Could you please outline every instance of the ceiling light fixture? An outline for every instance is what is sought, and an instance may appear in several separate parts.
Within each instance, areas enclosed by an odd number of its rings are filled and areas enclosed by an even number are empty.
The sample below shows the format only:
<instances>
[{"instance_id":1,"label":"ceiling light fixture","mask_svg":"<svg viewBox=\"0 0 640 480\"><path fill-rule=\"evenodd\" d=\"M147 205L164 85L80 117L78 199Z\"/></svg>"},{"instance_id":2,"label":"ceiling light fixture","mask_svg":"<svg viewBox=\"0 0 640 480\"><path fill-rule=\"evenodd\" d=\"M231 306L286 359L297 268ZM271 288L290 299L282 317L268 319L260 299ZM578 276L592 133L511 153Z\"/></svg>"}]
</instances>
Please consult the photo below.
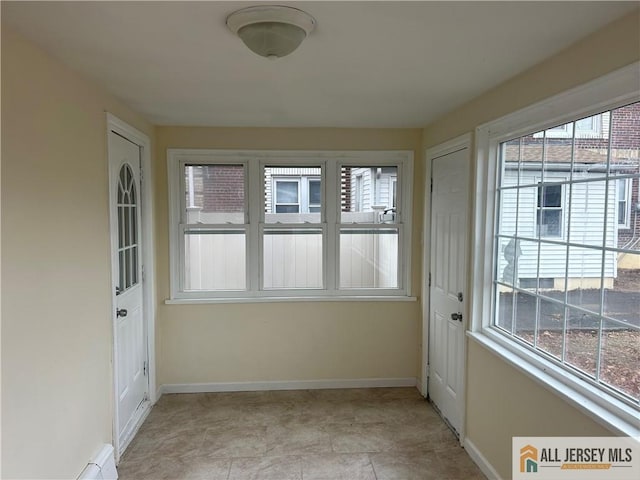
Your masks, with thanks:
<instances>
[{"instance_id":1,"label":"ceiling light fixture","mask_svg":"<svg viewBox=\"0 0 640 480\"><path fill-rule=\"evenodd\" d=\"M295 8L283 6L254 6L235 11L226 18L226 24L231 31L239 36L248 48L259 55L272 59L283 57L293 52L314 28L316 23L315 18L303 11Z\"/></svg>"}]
</instances>

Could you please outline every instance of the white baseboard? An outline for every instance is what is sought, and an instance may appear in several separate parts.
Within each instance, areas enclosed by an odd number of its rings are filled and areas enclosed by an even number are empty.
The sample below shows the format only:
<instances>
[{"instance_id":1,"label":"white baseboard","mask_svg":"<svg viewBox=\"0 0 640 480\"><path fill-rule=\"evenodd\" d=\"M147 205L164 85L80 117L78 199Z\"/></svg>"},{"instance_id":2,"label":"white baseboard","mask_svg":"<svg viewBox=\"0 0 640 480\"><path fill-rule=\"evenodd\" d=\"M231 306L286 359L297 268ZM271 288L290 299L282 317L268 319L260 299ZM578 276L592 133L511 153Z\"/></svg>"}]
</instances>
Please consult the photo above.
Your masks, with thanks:
<instances>
[{"instance_id":1,"label":"white baseboard","mask_svg":"<svg viewBox=\"0 0 640 480\"><path fill-rule=\"evenodd\" d=\"M476 464L487 478L491 480L502 480L498 473L495 469L475 445L472 441L465 437L463 444L463 446L471 458Z\"/></svg>"},{"instance_id":2,"label":"white baseboard","mask_svg":"<svg viewBox=\"0 0 640 480\"><path fill-rule=\"evenodd\" d=\"M158 391L158 398L163 394L178 393L236 392L249 391L280 390L334 389L359 388L404 387L414 387L418 384L416 378L412 377L405 378L375 378L353 379L312 380L246 382L212 383L172 384L162 385Z\"/></svg>"}]
</instances>

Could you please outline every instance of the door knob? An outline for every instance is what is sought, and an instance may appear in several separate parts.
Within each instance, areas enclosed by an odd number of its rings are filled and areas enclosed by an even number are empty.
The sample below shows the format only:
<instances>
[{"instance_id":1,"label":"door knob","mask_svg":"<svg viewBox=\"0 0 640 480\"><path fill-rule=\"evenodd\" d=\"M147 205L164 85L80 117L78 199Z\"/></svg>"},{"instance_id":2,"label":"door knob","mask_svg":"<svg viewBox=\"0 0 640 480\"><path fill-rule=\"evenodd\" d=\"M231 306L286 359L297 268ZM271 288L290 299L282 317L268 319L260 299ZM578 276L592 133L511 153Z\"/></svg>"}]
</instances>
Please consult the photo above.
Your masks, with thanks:
<instances>
[{"instance_id":1,"label":"door knob","mask_svg":"<svg viewBox=\"0 0 640 480\"><path fill-rule=\"evenodd\" d=\"M116 312L117 317L123 317L127 316L128 312L126 309L117 309Z\"/></svg>"},{"instance_id":2,"label":"door knob","mask_svg":"<svg viewBox=\"0 0 640 480\"><path fill-rule=\"evenodd\" d=\"M455 320L462 321L463 317L462 313L458 312L459 313L452 313L451 315L451 319L455 321Z\"/></svg>"}]
</instances>

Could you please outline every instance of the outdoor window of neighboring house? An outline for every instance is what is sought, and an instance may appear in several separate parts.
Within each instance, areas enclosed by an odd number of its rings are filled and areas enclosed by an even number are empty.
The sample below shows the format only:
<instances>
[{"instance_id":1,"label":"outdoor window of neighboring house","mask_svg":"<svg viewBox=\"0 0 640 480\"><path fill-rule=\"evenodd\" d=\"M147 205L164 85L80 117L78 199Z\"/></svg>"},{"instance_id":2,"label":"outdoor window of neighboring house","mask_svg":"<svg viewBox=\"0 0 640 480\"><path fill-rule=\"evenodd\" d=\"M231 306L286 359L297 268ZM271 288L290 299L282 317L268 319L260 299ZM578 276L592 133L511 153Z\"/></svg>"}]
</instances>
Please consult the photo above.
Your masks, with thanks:
<instances>
[{"instance_id":1,"label":"outdoor window of neighboring house","mask_svg":"<svg viewBox=\"0 0 640 480\"><path fill-rule=\"evenodd\" d=\"M412 157L410 152L284 152L169 150L168 157L171 210L171 276L172 299L183 301L213 299L225 300L281 297L383 296L397 297L410 295L410 238Z\"/></svg>"},{"instance_id":2,"label":"outdoor window of neighboring house","mask_svg":"<svg viewBox=\"0 0 640 480\"><path fill-rule=\"evenodd\" d=\"M358 212L362 211L363 205L363 175L356 175L355 178L354 206L354 211Z\"/></svg>"},{"instance_id":3,"label":"outdoor window of neighboring house","mask_svg":"<svg viewBox=\"0 0 640 480\"><path fill-rule=\"evenodd\" d=\"M297 180L275 180L275 196L276 198L273 206L274 210L274 213L300 213L300 182Z\"/></svg>"},{"instance_id":4,"label":"outdoor window of neighboring house","mask_svg":"<svg viewBox=\"0 0 640 480\"><path fill-rule=\"evenodd\" d=\"M275 200L271 206L271 213L319 213L321 210L321 180L315 177L294 175L289 177L273 178L273 190L275 193ZM275 169L271 168L265 178L269 178L274 170L276 175L279 170L289 171L292 169ZM319 167L313 174L313 175L321 173Z\"/></svg>"},{"instance_id":5,"label":"outdoor window of neighboring house","mask_svg":"<svg viewBox=\"0 0 640 480\"><path fill-rule=\"evenodd\" d=\"M631 179L622 179L618 181L617 188L617 209L618 226L621 228L630 228L631 204L630 198L631 196L631 189L632 183Z\"/></svg>"},{"instance_id":6,"label":"outdoor window of neighboring house","mask_svg":"<svg viewBox=\"0 0 640 480\"><path fill-rule=\"evenodd\" d=\"M558 237L562 236L562 185L543 185L539 183L537 195L537 201L536 224L538 235L542 237Z\"/></svg>"},{"instance_id":7,"label":"outdoor window of neighboring house","mask_svg":"<svg viewBox=\"0 0 640 480\"><path fill-rule=\"evenodd\" d=\"M637 300L640 289L640 241L633 241L633 235L618 236L619 224L630 225L628 205L631 187L640 181L640 108L637 72L624 70L627 92L610 94L611 84L618 88L625 82L599 82L534 106L478 128L478 175L476 188L487 196L477 207L476 218L480 229L476 234L475 288L484 294L473 299L474 320L472 337L560 393L621 431L638 433L637 420L640 410L640 311ZM600 126L597 132L587 136L585 126ZM561 122L545 121L545 116L550 114ZM480 282L491 277L491 288ZM589 111L587 106L589 101L598 106ZM606 103L606 98L616 98L615 103ZM483 232L484 225L494 233ZM571 111L582 112L572 116Z\"/></svg>"}]
</instances>

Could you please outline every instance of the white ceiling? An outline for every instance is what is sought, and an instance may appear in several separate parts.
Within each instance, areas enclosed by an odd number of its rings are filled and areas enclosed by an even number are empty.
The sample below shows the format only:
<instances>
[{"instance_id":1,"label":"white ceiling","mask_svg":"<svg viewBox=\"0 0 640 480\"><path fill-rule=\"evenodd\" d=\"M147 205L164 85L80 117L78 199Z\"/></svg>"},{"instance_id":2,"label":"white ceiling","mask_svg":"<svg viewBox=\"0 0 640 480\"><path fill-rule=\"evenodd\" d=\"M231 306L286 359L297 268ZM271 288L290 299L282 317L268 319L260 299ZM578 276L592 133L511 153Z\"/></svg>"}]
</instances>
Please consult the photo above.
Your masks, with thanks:
<instances>
[{"instance_id":1,"label":"white ceiling","mask_svg":"<svg viewBox=\"0 0 640 480\"><path fill-rule=\"evenodd\" d=\"M360 2L283 2L306 11L316 18L318 26L293 55L274 61L257 56L226 28L225 19L231 11L261 2L2 2L2 23L10 25L79 72L93 79L157 125L336 127L423 127L444 113L531 66L637 7L637 2Z\"/></svg>"}]
</instances>

